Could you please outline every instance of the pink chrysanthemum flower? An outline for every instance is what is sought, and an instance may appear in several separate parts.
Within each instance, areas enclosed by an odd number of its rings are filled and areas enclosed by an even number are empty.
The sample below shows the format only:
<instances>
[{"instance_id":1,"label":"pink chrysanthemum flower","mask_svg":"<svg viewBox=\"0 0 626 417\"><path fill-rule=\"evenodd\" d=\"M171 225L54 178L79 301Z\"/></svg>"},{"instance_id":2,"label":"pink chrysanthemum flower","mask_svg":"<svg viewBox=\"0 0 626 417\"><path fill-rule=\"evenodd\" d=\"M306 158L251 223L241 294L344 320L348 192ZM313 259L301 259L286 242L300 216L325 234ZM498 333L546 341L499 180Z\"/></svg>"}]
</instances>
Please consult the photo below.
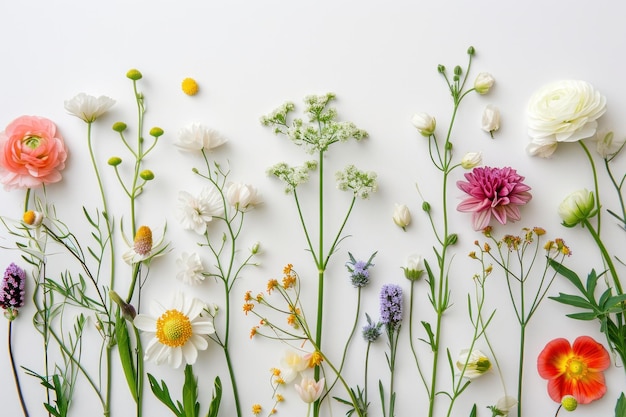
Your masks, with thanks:
<instances>
[{"instance_id":1,"label":"pink chrysanthemum flower","mask_svg":"<svg viewBox=\"0 0 626 417\"><path fill-rule=\"evenodd\" d=\"M457 210L463 212L473 212L473 226L475 230L481 230L488 226L493 215L499 223L504 224L508 221L514 221L521 220L519 206L526 204L532 197L529 192L531 188L523 183L524 177L519 175L516 170L509 167L502 168L484 167L478 167L465 174L466 181L457 181L457 187L469 195L458 205Z\"/></svg>"}]
</instances>

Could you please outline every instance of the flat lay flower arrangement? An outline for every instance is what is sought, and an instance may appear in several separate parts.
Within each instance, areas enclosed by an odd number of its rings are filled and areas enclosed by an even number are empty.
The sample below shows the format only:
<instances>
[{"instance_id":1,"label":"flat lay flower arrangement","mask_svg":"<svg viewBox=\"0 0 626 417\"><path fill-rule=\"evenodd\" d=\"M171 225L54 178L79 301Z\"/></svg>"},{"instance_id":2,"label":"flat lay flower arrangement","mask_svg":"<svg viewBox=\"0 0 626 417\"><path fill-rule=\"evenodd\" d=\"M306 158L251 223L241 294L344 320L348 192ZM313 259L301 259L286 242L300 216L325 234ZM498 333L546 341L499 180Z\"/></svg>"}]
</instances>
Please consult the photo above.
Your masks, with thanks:
<instances>
[{"instance_id":1,"label":"flat lay flower arrangement","mask_svg":"<svg viewBox=\"0 0 626 417\"><path fill-rule=\"evenodd\" d=\"M412 416L523 416L531 399L525 392L524 376L532 374L545 381L544 396L554 402L544 415L564 415L598 400L615 403L615 417L626 417L626 399L619 386L608 390L605 372L622 373L626 368L626 298L620 278L625 263L619 249L602 237L604 228L626 228L626 206L621 192L626 179L620 134L598 128L608 105L604 96L585 80L562 80L540 87L528 97L527 117L527 158L550 158L563 147L577 147L591 174L556 207L546 207L561 216L562 224L524 224L525 206L542 204L532 193L544 184L531 184L515 166L483 166L481 152L456 153L455 142L474 126L460 126L458 115L469 105L483 108L481 126L487 141L496 140L502 123L499 108L487 99L498 77L473 68L476 51L470 46L463 65L437 67L432 76L441 78L442 100L449 100L449 113L435 116L424 107L406 121L414 126L420 164L431 164L439 195L425 195L423 178L415 178L416 188L405 192L422 202L419 212L402 202L389 201L389 211L372 220L413 234L412 222L428 224L414 238L431 243L432 251L413 254L398 263L396 271L377 270L377 255L398 250L382 242L373 253L353 253L348 238L369 239L365 225L355 223L353 214L377 196L379 178L390 172L375 172L359 164L359 149L340 163L329 156L346 143L368 141L367 114L355 122L342 120L333 92L258 111L268 137L299 149L305 158L301 163L277 162L274 155L254 155L267 160L267 173L285 193L282 201L267 201L254 183L233 180L245 159L227 151L228 138L202 122L180 127L179 132L166 132L146 116L147 104L157 106L143 90L144 74L135 68L125 74L136 113L111 125L104 143L103 114L112 113L118 101L81 92L63 100L68 119L54 121L38 115L17 115L6 122L0 136L0 181L7 193L18 193L24 204L1 207L3 280L0 289L0 303L7 321L7 343L11 369L4 370L5 391L12 384L24 415L70 416L76 395L92 399L94 412L111 417L122 383L134 409L124 415L143 416L146 403L158 402L163 414L183 417L273 415L391 417L404 415L409 403ZM293 254L286 253L284 264L269 266L276 274L262 277L256 268L272 248L246 232L260 207L294 213L295 223L267 232L296 242L293 251L305 250L307 262L292 263ZM542 320L539 306L554 302L569 319L594 323L597 332L568 339L554 335L535 357L529 355L527 331ZM72 147L84 140L99 201L81 201L81 190L68 190L81 209L78 217L56 208L67 162L79 157ZM176 195L159 195L159 177L164 167L151 166L151 154L164 147L189 159L186 167L166 167L183 184ZM246 352L256 356L258 344L282 354L282 359L258 354L267 371L259 376L239 366L233 351L233 332L248 328ZM598 252L584 255L588 266L578 271L567 264L578 252L558 235L565 228L580 229L582 239L589 239ZM142 218L145 193L176 201L176 212L163 214L160 223ZM334 320L328 295L338 279L349 279L353 291L341 295L350 314ZM505 321L518 337L505 353L494 348L495 321ZM24 346L13 327L33 325L40 336L39 346ZM43 403L23 396L22 384L29 377L41 384ZM183 231L196 250L182 251L168 233L175 227ZM486 375L500 379L500 391L476 396ZM162 260L175 258L176 278L158 279ZM180 87L191 101L201 88L197 81L186 77ZM81 123L85 138L65 137L63 125ZM472 225L473 235L457 235L452 216ZM151 298L150 286L168 285L169 298ZM464 256L475 269L461 272L454 265ZM473 281L473 292L458 291L458 281ZM211 299L200 297L197 288L211 284ZM494 308L494 299L507 298L508 311ZM168 367L177 378L159 378L159 368ZM407 384L424 402L404 397ZM451 320L451 310L462 310L464 323ZM240 388L243 380L254 380L254 393ZM553 291L553 282L567 282L567 292ZM463 327L468 337L449 337L456 327ZM515 361L515 373L506 373L501 363ZM344 278L329 272L332 265L342 265ZM504 283L506 294L494 292L493 281ZM192 177L204 186L194 189L186 178ZM377 299L378 310L368 310L370 298ZM15 352L29 349L28 361ZM209 362L197 360L212 351ZM30 304L31 318L23 314ZM417 314L426 305L430 313Z\"/></svg>"}]
</instances>

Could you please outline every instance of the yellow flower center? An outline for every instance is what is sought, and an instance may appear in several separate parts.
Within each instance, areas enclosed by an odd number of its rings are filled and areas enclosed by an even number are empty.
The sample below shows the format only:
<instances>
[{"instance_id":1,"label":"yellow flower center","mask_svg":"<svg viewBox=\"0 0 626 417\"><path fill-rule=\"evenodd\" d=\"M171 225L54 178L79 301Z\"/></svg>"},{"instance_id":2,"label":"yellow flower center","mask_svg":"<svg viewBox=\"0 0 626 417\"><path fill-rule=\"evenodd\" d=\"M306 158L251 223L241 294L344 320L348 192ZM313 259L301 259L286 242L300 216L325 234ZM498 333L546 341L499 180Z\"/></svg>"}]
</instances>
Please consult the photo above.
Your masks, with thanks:
<instances>
[{"instance_id":1,"label":"yellow flower center","mask_svg":"<svg viewBox=\"0 0 626 417\"><path fill-rule=\"evenodd\" d=\"M37 136L28 136L23 139L23 143L28 147L32 149L36 149L40 144L41 138Z\"/></svg>"},{"instance_id":2,"label":"yellow flower center","mask_svg":"<svg viewBox=\"0 0 626 417\"><path fill-rule=\"evenodd\" d=\"M134 249L137 254L144 256L149 255L152 249L153 242L151 229L147 226L141 226L138 230L135 236L134 241Z\"/></svg>"},{"instance_id":3,"label":"yellow flower center","mask_svg":"<svg viewBox=\"0 0 626 417\"><path fill-rule=\"evenodd\" d=\"M156 336L161 343L170 347L179 347L185 345L186 343L192 335L192 327L189 318L179 311L172 309L173 310L168 310L158 318L156 325L157 329Z\"/></svg>"},{"instance_id":4,"label":"yellow flower center","mask_svg":"<svg viewBox=\"0 0 626 417\"><path fill-rule=\"evenodd\" d=\"M26 211L23 216L23 220L26 224L31 225L33 225L34 222L36 217L34 211L30 210L28 211Z\"/></svg>"},{"instance_id":5,"label":"yellow flower center","mask_svg":"<svg viewBox=\"0 0 626 417\"><path fill-rule=\"evenodd\" d=\"M568 359L566 367L567 376L570 378L579 379L583 378L587 373L587 364L581 360L577 356L572 358Z\"/></svg>"}]
</instances>

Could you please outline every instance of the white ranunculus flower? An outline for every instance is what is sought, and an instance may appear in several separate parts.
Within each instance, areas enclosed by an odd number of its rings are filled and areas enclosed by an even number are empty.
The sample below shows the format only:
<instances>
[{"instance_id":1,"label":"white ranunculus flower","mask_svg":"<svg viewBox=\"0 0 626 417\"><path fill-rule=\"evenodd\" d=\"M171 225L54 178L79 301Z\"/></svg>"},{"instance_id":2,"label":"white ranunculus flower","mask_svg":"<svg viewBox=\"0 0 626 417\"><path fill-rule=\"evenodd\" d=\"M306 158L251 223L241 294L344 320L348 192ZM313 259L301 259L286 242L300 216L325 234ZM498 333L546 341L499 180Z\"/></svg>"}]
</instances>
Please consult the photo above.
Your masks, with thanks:
<instances>
[{"instance_id":1,"label":"white ranunculus flower","mask_svg":"<svg viewBox=\"0 0 626 417\"><path fill-rule=\"evenodd\" d=\"M481 126L484 131L489 133L493 139L493 132L499 130L500 126L500 112L498 108L492 105L487 105L483 111L482 120Z\"/></svg>"},{"instance_id":2,"label":"white ranunculus flower","mask_svg":"<svg viewBox=\"0 0 626 417\"><path fill-rule=\"evenodd\" d=\"M207 224L213 220L213 217L223 215L224 209L220 195L212 188L205 187L196 197L185 191L180 191L178 197L177 218L180 222L183 228L187 230L192 230L201 235L206 232Z\"/></svg>"},{"instance_id":3,"label":"white ranunculus flower","mask_svg":"<svg viewBox=\"0 0 626 417\"><path fill-rule=\"evenodd\" d=\"M460 353L456 364L457 368L463 373L463 377L470 379L474 379L481 376L490 370L492 366L490 360L485 354L478 350L474 350L470 353L469 349L463 349Z\"/></svg>"},{"instance_id":4,"label":"white ranunculus flower","mask_svg":"<svg viewBox=\"0 0 626 417\"><path fill-rule=\"evenodd\" d=\"M194 252L192 253L182 252L176 260L176 264L179 270L176 277L185 284L192 285L198 285L205 279L204 268L198 253Z\"/></svg>"},{"instance_id":5,"label":"white ranunculus flower","mask_svg":"<svg viewBox=\"0 0 626 417\"><path fill-rule=\"evenodd\" d=\"M467 152L463 157L461 161L461 166L465 169L471 169L482 164L482 153L480 152Z\"/></svg>"},{"instance_id":6,"label":"white ranunculus flower","mask_svg":"<svg viewBox=\"0 0 626 417\"><path fill-rule=\"evenodd\" d=\"M411 214L408 207L403 204L395 204L393 216L393 220L396 225L400 227L404 230L410 224L411 220Z\"/></svg>"},{"instance_id":7,"label":"white ranunculus flower","mask_svg":"<svg viewBox=\"0 0 626 417\"><path fill-rule=\"evenodd\" d=\"M475 80L474 87L477 93L482 95L487 94L495 82L495 78L489 73L485 72L480 72Z\"/></svg>"},{"instance_id":8,"label":"white ranunculus flower","mask_svg":"<svg viewBox=\"0 0 626 417\"><path fill-rule=\"evenodd\" d=\"M527 112L528 116L528 132L532 142L528 149L532 155L547 156L551 155L559 142L572 142L591 137L595 134L597 127L597 119L606 112L606 99L587 82L575 80L563 80L546 85L534 93L529 101Z\"/></svg>"},{"instance_id":9,"label":"white ranunculus flower","mask_svg":"<svg viewBox=\"0 0 626 417\"><path fill-rule=\"evenodd\" d=\"M97 97L85 94L86 93L80 93L71 99L64 102L65 109L71 114L79 118L88 123L92 122L105 113L115 104L115 100L111 99L110 97L104 96Z\"/></svg>"},{"instance_id":10,"label":"white ranunculus flower","mask_svg":"<svg viewBox=\"0 0 626 417\"><path fill-rule=\"evenodd\" d=\"M179 292L175 296L171 304L167 308L154 300L151 304L151 315L139 314L135 317L133 322L136 328L142 331L154 334L154 336L145 348L145 359L154 362L158 365L168 363L171 367L178 368L183 362L187 364L195 364L199 350L206 350L208 346L207 336L215 332L212 319L201 315L206 306L203 302L196 298L190 298Z\"/></svg>"},{"instance_id":11,"label":"white ranunculus flower","mask_svg":"<svg viewBox=\"0 0 626 417\"><path fill-rule=\"evenodd\" d=\"M435 118L426 113L415 113L411 119L412 123L422 136L428 137L431 136L434 132L436 128L436 122Z\"/></svg>"},{"instance_id":12,"label":"white ranunculus flower","mask_svg":"<svg viewBox=\"0 0 626 417\"><path fill-rule=\"evenodd\" d=\"M199 151L203 149L207 150L211 150L222 145L228 141L220 134L220 133L201 124L191 124L191 125L180 130L178 137L175 142L176 146L183 150L192 152Z\"/></svg>"},{"instance_id":13,"label":"white ranunculus flower","mask_svg":"<svg viewBox=\"0 0 626 417\"><path fill-rule=\"evenodd\" d=\"M244 212L262 203L260 196L258 193L256 188L251 185L240 183L230 183L224 193L229 204L238 210Z\"/></svg>"}]
</instances>

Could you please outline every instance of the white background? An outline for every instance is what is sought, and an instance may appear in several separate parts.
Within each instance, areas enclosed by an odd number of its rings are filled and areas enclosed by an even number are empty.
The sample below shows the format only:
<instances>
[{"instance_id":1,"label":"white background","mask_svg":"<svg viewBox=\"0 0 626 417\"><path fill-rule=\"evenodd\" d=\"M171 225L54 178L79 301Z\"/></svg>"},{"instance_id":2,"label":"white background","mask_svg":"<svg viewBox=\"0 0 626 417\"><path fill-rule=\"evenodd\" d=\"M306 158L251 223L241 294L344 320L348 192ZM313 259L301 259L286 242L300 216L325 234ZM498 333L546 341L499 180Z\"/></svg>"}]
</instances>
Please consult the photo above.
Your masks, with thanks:
<instances>
[{"instance_id":1,"label":"white background","mask_svg":"<svg viewBox=\"0 0 626 417\"><path fill-rule=\"evenodd\" d=\"M201 287L189 288L176 280L175 256L182 250L192 250L198 237L181 229L173 216L178 190L197 192L202 184L190 171L202 161L175 149L172 144L179 129L195 121L222 131L230 143L214 154L218 161L230 161L232 180L254 184L263 195L264 205L249 214L240 245L245 248L260 240L263 250L259 268L246 270L235 289L233 348L245 416L254 402L270 407L269 367L278 366L283 347L266 340L249 340L248 331L257 321L240 313L240 298L246 290L262 291L268 278L279 277L284 264L292 262L305 280L303 292L314 293L316 276L289 196L284 196L282 184L264 175L268 166L281 161L297 164L308 156L258 123L259 118L289 99L301 109L301 99L308 94L336 93L340 120L351 120L371 134L365 142L335 145L327 160L329 174L349 163L378 173L379 191L369 201L359 201L346 231L351 237L343 241L328 270L325 341L341 348L352 319L354 294L343 265L349 251L362 260L377 250L372 284L364 292L364 310L378 317L378 289L386 282L409 288L400 268L409 254L422 253L433 263L432 248L434 240L414 184L438 210L439 178L430 163L425 142L410 124L411 114L422 110L435 116L443 129L450 117L451 101L436 65L466 65L466 48L472 44L477 50L470 79L483 70L496 76L496 86L488 96L470 96L462 105L454 141L458 158L467 151L482 151L486 166L514 166L532 188L533 200L523 210L521 223L495 227L497 234L516 233L524 226L543 226L551 237L562 236L575 252L567 264L582 275L602 263L585 230L561 228L556 209L563 197L577 189L592 186L590 170L579 146L560 146L552 160L535 159L526 155L525 107L530 94L545 83L561 79L582 79L591 83L607 97L608 109L600 124L622 138L626 133L623 58L625 47L624 10L619 2L547 1L506 2L498 1L314 1L108 1L32 1L1 4L0 127L22 114L44 116L56 121L70 151L63 182L48 188L61 216L81 232L81 206L94 208L100 203L87 155L84 124L64 111L63 102L80 92L109 96L118 101L112 111L94 125L94 141L103 161L124 151L109 126L119 119L134 127L135 109L126 70L137 67L145 77L139 84L147 103L146 127L158 125L167 132L146 164L158 177L140 199L139 220L159 231L166 220L173 253L154 263L144 297L166 301L173 290L182 289L212 303L222 304L220 287L209 279ZM535 357L551 338L589 335L603 342L596 323L575 322L565 317L568 308L547 299L529 326L525 383L526 415L554 416L557 406L547 395L545 382L536 374ZM470 215L451 210L451 228L460 235L450 277L454 306L446 316L445 343L454 355L470 341L465 301L478 265L465 259L475 240L482 237L471 229ZM490 334L511 394L515 391L518 329L502 281L488 288L489 309L498 308ZM397 416L426 415L428 403L408 349L408 328L402 332L397 384ZM26 306L14 326L16 361L24 367L42 369L41 339L31 327L32 308ZM224 383L223 416L235 415L220 348L213 344L197 361L204 411L214 376L220 374ZM480 417L490 415L484 406L495 403L502 393L496 373L492 373L470 385L452 415L467 416L472 403L478 403ZM613 366L606 372L608 392L604 399L575 411L576 416L610 416L618 394L626 389L622 367ZM2 416L21 415L6 354L0 354ZM380 415L375 379L387 380L383 342L372 348L372 415ZM482 109L491 102L502 110L502 127L493 140L479 128ZM116 371L113 416L129 416L131 404L122 374ZM20 375L32 415L42 415L43 391L35 379ZM0 192L0 215L20 217L23 191ZM98 414L92 393L79 386L71 415ZM413 213L413 222L405 233L391 221L394 203L406 203ZM148 364L148 371L167 380L174 395L178 395L181 372ZM280 415L305 415L306 407L289 387ZM349 365L359 377L365 346L359 336L351 346ZM603 228L613 250L623 247L624 234L608 219ZM180 92L180 81L192 76L200 83L200 94L191 98ZM424 289L419 288L417 320L433 320ZM106 170L108 188L121 214L128 213L110 171ZM145 415L169 415L146 388ZM342 214L348 197L329 189L335 211ZM557 279L549 294L572 290L562 279ZM17 260L17 253L0 250L1 265ZM450 191L453 210L461 193L453 186ZM615 162L619 173L626 168L623 157ZM333 406L333 416L344 415L343 407ZM0 335L6 333L7 322L0 322ZM11 243L3 231L1 245ZM607 205L614 203L607 187ZM442 379L448 373L442 361ZM455 170L453 182L463 174Z\"/></svg>"}]
</instances>

